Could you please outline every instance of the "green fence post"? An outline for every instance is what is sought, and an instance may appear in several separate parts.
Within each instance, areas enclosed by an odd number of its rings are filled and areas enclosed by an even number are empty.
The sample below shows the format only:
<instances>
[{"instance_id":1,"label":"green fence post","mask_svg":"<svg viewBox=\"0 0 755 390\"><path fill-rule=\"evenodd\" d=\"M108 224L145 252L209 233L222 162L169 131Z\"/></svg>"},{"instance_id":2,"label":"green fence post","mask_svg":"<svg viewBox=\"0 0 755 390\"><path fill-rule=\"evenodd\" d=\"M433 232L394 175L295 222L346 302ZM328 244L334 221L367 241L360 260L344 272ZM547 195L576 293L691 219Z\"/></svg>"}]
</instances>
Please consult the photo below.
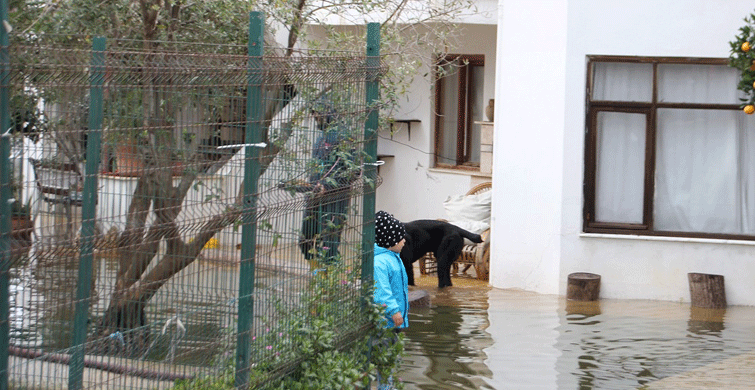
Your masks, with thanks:
<instances>
[{"instance_id":1,"label":"green fence post","mask_svg":"<svg viewBox=\"0 0 755 390\"><path fill-rule=\"evenodd\" d=\"M103 92L105 68L104 53L107 41L102 36L93 39L90 79L90 101L88 125L89 131L87 142L85 175L82 204L81 241L72 345L72 355L69 364L69 379L68 388L72 390L82 389L82 385L87 331L87 326L92 274L97 194L97 175L100 157L100 145L103 116Z\"/></svg>"},{"instance_id":2,"label":"green fence post","mask_svg":"<svg viewBox=\"0 0 755 390\"><path fill-rule=\"evenodd\" d=\"M367 23L367 34L366 57L365 63L367 76L365 81L366 93L365 104L369 111L365 124L365 142L364 151L366 156L365 175L366 179L377 178L377 133L379 114L377 106L379 95L380 60L379 56L380 40L380 23ZM362 249L363 254L361 276L364 296L362 298L365 305L373 298L370 294L374 276L374 258L375 208L376 182L372 182L372 187L364 185L363 202Z\"/></svg>"},{"instance_id":3,"label":"green fence post","mask_svg":"<svg viewBox=\"0 0 755 390\"><path fill-rule=\"evenodd\" d=\"M258 181L260 175L259 150L262 120L262 59L264 48L264 20L261 12L249 12L248 70L246 106L245 157L243 190L241 260L239 276L238 323L235 387L242 390L248 387L250 359L251 336L254 300L252 296L253 292L255 267L256 225L256 209Z\"/></svg>"},{"instance_id":4,"label":"green fence post","mask_svg":"<svg viewBox=\"0 0 755 390\"><path fill-rule=\"evenodd\" d=\"M365 178L375 178L377 168L374 164L377 159L377 145L378 111L380 64L379 52L380 48L380 23L368 23L367 29L366 64L367 69L366 90L366 105L369 111L365 125L365 152L366 156ZM363 231L362 242L363 254L361 276L363 286L371 287L373 278L373 258L375 202L376 189L373 182L373 188L365 186L365 191L363 195Z\"/></svg>"},{"instance_id":5,"label":"green fence post","mask_svg":"<svg viewBox=\"0 0 755 390\"><path fill-rule=\"evenodd\" d=\"M13 202L10 185L10 174L11 170L10 153L11 135L7 132L0 135L0 179L2 184L0 188L0 313L0 389L8 390L8 355L10 329L9 324L9 313L10 309L9 298L10 294L9 290L10 268L11 256L10 251L11 229L11 203ZM0 98L2 105L3 116L7 118L8 100ZM5 129L9 123L3 121ZM4 82L2 89L6 89ZM7 96L7 91L2 94Z\"/></svg>"},{"instance_id":6,"label":"green fence post","mask_svg":"<svg viewBox=\"0 0 755 390\"><path fill-rule=\"evenodd\" d=\"M8 32L4 27L8 17L8 0L0 0L0 53L0 130L1 134L0 139L0 193L0 390L7 390L8 386L9 332L10 334L9 317L10 306L9 301L10 291L9 274L11 257L10 250L10 238L12 228L11 219L11 204L10 171L11 167L10 160L10 134L5 131L10 128L9 103L10 62L9 55L9 43Z\"/></svg>"}]
</instances>

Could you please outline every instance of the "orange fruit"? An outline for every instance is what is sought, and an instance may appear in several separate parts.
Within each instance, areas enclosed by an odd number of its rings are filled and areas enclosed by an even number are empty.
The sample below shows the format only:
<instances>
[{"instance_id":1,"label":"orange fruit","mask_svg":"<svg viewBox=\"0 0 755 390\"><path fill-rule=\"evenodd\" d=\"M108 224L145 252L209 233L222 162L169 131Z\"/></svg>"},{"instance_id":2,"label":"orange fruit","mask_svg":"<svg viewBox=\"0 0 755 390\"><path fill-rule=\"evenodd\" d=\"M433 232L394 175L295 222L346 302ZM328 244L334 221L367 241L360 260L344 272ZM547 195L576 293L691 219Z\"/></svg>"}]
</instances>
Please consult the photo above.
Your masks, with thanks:
<instances>
[{"instance_id":1,"label":"orange fruit","mask_svg":"<svg viewBox=\"0 0 755 390\"><path fill-rule=\"evenodd\" d=\"M742 51L747 52L750 50L750 43L748 42L743 42L741 46Z\"/></svg>"},{"instance_id":2,"label":"orange fruit","mask_svg":"<svg viewBox=\"0 0 755 390\"><path fill-rule=\"evenodd\" d=\"M751 105L746 105L743 110L746 114L750 115L754 113L755 113L755 106Z\"/></svg>"}]
</instances>

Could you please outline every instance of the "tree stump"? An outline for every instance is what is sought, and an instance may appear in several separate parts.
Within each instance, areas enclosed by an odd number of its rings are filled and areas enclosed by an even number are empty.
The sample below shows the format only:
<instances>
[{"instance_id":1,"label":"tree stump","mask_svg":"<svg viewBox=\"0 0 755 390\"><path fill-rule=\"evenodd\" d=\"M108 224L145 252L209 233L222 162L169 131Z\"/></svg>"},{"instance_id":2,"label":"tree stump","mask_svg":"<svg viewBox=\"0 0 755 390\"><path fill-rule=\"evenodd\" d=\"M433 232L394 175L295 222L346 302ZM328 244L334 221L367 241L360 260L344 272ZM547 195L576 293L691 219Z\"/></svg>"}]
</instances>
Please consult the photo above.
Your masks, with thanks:
<instances>
[{"instance_id":1,"label":"tree stump","mask_svg":"<svg viewBox=\"0 0 755 390\"><path fill-rule=\"evenodd\" d=\"M573 273L568 276L567 293L567 299L581 301L593 301L598 300L600 291L600 275L589 273Z\"/></svg>"},{"instance_id":2,"label":"tree stump","mask_svg":"<svg viewBox=\"0 0 755 390\"><path fill-rule=\"evenodd\" d=\"M718 275L695 273L688 273L689 284L691 300L691 306L704 308L719 309L727 307L723 275Z\"/></svg>"}]
</instances>

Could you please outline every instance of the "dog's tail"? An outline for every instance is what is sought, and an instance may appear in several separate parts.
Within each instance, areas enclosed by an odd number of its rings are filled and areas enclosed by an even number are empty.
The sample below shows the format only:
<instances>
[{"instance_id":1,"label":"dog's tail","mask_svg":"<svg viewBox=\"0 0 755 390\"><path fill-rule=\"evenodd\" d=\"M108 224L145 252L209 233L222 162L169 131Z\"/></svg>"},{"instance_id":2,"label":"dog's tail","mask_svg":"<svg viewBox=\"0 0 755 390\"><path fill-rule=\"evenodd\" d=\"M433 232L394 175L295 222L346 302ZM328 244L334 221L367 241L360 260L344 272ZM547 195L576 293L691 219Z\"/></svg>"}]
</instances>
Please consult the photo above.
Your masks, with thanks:
<instances>
[{"instance_id":1,"label":"dog's tail","mask_svg":"<svg viewBox=\"0 0 755 390\"><path fill-rule=\"evenodd\" d=\"M476 243L482 243L483 241L481 235L470 232L462 228L458 227L457 228L457 229L460 235L464 238L468 239L473 242Z\"/></svg>"}]
</instances>

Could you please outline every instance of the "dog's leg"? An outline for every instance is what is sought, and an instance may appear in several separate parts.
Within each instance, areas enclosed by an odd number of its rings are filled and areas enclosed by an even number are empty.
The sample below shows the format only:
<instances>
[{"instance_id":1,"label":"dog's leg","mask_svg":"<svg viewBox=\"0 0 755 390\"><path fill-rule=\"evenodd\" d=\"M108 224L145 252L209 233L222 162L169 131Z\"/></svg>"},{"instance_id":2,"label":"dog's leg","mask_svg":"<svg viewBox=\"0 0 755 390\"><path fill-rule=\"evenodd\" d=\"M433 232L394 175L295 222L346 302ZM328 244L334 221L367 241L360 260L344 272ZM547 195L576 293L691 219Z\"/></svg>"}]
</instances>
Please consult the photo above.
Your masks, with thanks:
<instances>
[{"instance_id":1,"label":"dog's leg","mask_svg":"<svg viewBox=\"0 0 755 390\"><path fill-rule=\"evenodd\" d=\"M407 242L401 252L400 257L406 271L408 281L408 285L413 286L415 285L413 269L413 261L414 263L413 254L413 249L411 243Z\"/></svg>"},{"instance_id":2,"label":"dog's leg","mask_svg":"<svg viewBox=\"0 0 755 390\"><path fill-rule=\"evenodd\" d=\"M457 234L453 234L443 238L435 254L437 261L438 285L439 288L447 287L452 285L450 274L452 265L459 255L463 247L463 238Z\"/></svg>"},{"instance_id":3,"label":"dog's leg","mask_svg":"<svg viewBox=\"0 0 755 390\"><path fill-rule=\"evenodd\" d=\"M412 261L408 261L402 258L402 261L406 270L408 281L408 285L413 286L415 285L413 269L413 263Z\"/></svg>"}]
</instances>

